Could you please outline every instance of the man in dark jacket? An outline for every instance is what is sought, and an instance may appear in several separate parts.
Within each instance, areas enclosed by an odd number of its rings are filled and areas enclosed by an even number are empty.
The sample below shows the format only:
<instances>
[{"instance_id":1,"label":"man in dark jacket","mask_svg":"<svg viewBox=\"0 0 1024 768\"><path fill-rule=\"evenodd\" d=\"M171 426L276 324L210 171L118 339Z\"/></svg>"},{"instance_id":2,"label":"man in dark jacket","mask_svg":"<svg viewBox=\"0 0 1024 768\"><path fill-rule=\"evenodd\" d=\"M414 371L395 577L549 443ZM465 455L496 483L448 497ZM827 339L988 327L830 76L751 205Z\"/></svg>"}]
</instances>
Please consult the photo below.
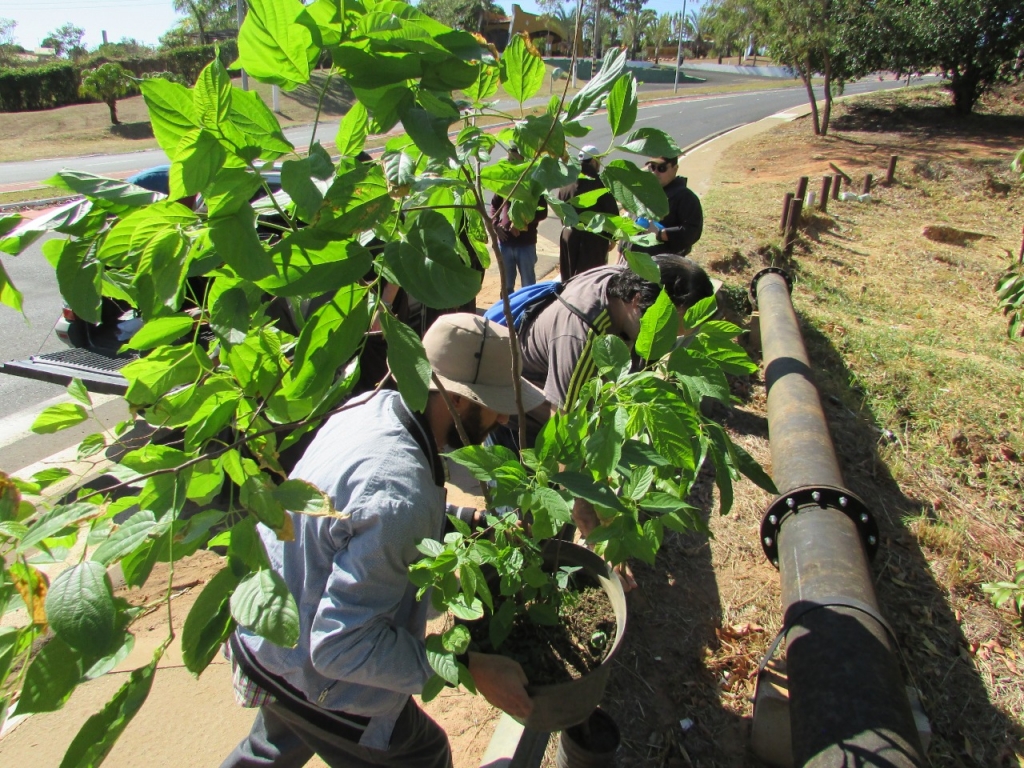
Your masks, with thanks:
<instances>
[{"instance_id":1,"label":"man in dark jacket","mask_svg":"<svg viewBox=\"0 0 1024 768\"><path fill-rule=\"evenodd\" d=\"M548 217L547 203L542 199L534 216L525 230L520 230L513 225L509 217L510 202L495 194L491 201L490 216L498 236L498 246L504 264L506 285L509 294L515 289L517 269L520 276L521 287L536 284L535 270L537 259L537 230L539 222ZM515 145L510 145L508 153L509 161L515 164L522 163L524 159Z\"/></svg>"},{"instance_id":2,"label":"man in dark jacket","mask_svg":"<svg viewBox=\"0 0 1024 768\"><path fill-rule=\"evenodd\" d=\"M662 186L668 199L670 213L657 224L652 224L649 231L655 232L658 240L657 245L645 247L632 244L628 248L653 255L665 253L688 255L701 236L703 227L703 213L701 204L696 194L687 187L687 178L678 176L678 159L674 157L656 157L648 161L645 167L654 174Z\"/></svg>"},{"instance_id":3,"label":"man in dark jacket","mask_svg":"<svg viewBox=\"0 0 1024 768\"><path fill-rule=\"evenodd\" d=\"M564 227L560 239L560 267L561 279L564 283L579 273L607 264L610 238L605 234ZM580 149L578 157L582 165L582 172L577 181L557 191L558 199L565 202L591 191L605 188L599 177L600 167L599 150L591 144ZM593 205L587 207L573 206L578 214L587 211L614 216L618 214L618 207L613 196L609 193L600 197Z\"/></svg>"}]
</instances>

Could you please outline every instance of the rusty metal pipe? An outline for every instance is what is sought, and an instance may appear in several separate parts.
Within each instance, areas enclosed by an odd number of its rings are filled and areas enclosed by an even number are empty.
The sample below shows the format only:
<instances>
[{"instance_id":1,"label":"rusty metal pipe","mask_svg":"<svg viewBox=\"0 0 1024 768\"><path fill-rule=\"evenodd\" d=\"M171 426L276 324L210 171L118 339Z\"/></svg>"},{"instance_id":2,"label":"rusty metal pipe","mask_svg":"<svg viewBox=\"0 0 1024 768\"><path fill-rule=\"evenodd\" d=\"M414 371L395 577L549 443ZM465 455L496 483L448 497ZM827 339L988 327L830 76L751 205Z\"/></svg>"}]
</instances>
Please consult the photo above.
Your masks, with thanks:
<instances>
[{"instance_id":1,"label":"rusty metal pipe","mask_svg":"<svg viewBox=\"0 0 1024 768\"><path fill-rule=\"evenodd\" d=\"M777 552L787 639L787 670L794 765L821 768L862 765L908 768L927 764L889 632L875 595L867 554L877 546L877 531L869 510L845 488L790 295L787 275L773 268L757 275L751 288L759 309L773 474L781 495L766 512L763 543Z\"/></svg>"}]
</instances>

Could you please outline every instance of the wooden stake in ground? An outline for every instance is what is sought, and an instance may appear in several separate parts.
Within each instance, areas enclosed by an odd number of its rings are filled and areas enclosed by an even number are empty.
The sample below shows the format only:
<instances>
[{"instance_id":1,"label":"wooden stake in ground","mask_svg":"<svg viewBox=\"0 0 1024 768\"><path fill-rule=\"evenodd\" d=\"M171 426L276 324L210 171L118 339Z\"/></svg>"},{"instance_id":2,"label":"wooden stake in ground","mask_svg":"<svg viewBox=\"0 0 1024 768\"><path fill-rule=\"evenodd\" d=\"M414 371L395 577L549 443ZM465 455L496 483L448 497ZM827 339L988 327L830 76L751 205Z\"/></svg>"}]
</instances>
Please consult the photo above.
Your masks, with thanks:
<instances>
[{"instance_id":1,"label":"wooden stake in ground","mask_svg":"<svg viewBox=\"0 0 1024 768\"><path fill-rule=\"evenodd\" d=\"M809 177L805 176L801 176L798 181L798 183L795 197L803 201L806 197L806 193L809 182Z\"/></svg>"},{"instance_id":2,"label":"wooden stake in ground","mask_svg":"<svg viewBox=\"0 0 1024 768\"><path fill-rule=\"evenodd\" d=\"M833 177L834 181L831 195L833 200L838 200L843 177L837 174Z\"/></svg>"},{"instance_id":3,"label":"wooden stake in ground","mask_svg":"<svg viewBox=\"0 0 1024 768\"><path fill-rule=\"evenodd\" d=\"M785 195L782 209L782 213L780 223L780 233L786 234L791 204L794 198L794 194L788 191Z\"/></svg>"},{"instance_id":4,"label":"wooden stake in ground","mask_svg":"<svg viewBox=\"0 0 1024 768\"><path fill-rule=\"evenodd\" d=\"M865 177L862 192L862 194L869 194L872 186L873 176L870 172Z\"/></svg>"},{"instance_id":5,"label":"wooden stake in ground","mask_svg":"<svg viewBox=\"0 0 1024 768\"><path fill-rule=\"evenodd\" d=\"M820 199L819 204L819 210L822 212L827 212L828 199L832 183L832 177L827 175L822 178Z\"/></svg>"},{"instance_id":6,"label":"wooden stake in ground","mask_svg":"<svg viewBox=\"0 0 1024 768\"><path fill-rule=\"evenodd\" d=\"M786 254L790 255L792 251L792 247L795 240L799 221L802 213L803 200L800 198L794 198L791 202L789 212L787 231L786 230L784 249Z\"/></svg>"},{"instance_id":7,"label":"wooden stake in ground","mask_svg":"<svg viewBox=\"0 0 1024 768\"><path fill-rule=\"evenodd\" d=\"M897 155L890 156L890 158L885 180L885 186L891 186L894 180L895 171L898 159Z\"/></svg>"},{"instance_id":8,"label":"wooden stake in ground","mask_svg":"<svg viewBox=\"0 0 1024 768\"><path fill-rule=\"evenodd\" d=\"M845 180L847 184L852 184L853 180L851 176L845 172L835 164L830 162L829 165L835 172Z\"/></svg>"}]
</instances>

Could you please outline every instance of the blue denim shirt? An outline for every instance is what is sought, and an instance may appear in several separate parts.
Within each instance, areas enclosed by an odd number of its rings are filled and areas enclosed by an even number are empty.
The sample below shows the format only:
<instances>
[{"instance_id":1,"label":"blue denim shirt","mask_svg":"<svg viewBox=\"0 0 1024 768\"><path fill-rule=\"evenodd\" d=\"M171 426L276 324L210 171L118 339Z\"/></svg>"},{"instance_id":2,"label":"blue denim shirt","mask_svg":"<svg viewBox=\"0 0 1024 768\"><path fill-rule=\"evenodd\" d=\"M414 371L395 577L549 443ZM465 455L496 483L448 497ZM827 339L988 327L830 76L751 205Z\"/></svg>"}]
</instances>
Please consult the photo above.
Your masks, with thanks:
<instances>
[{"instance_id":1,"label":"blue denim shirt","mask_svg":"<svg viewBox=\"0 0 1024 768\"><path fill-rule=\"evenodd\" d=\"M330 496L338 515L324 518L292 513L295 541L280 542L272 530L258 526L273 568L283 577L298 605L301 633L296 647L287 650L241 628L238 636L262 668L285 679L315 705L372 718L359 744L368 748L387 749L393 727L410 694L419 693L432 672L426 659L424 641L428 601L415 601L416 587L409 581L408 566L421 557L415 545L424 538L441 539L445 516L445 490L436 486L429 460L397 417L398 409L407 409L397 392L381 391L364 404L335 415L322 427L291 475L309 481Z\"/></svg>"}]
</instances>

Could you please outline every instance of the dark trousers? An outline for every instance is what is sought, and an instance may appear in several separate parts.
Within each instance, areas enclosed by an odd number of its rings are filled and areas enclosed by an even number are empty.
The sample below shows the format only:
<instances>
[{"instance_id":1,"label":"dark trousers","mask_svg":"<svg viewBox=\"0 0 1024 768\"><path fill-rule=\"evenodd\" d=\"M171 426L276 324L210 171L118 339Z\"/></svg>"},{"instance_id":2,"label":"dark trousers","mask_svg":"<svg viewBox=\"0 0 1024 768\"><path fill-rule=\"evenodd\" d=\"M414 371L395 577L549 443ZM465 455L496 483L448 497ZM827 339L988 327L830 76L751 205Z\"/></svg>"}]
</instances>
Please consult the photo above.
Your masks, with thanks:
<instances>
[{"instance_id":1,"label":"dark trousers","mask_svg":"<svg viewBox=\"0 0 1024 768\"><path fill-rule=\"evenodd\" d=\"M608 264L608 252L609 240L600 234L577 230L565 226L561 234L560 241L560 278L564 282L581 273Z\"/></svg>"},{"instance_id":2,"label":"dark trousers","mask_svg":"<svg viewBox=\"0 0 1024 768\"><path fill-rule=\"evenodd\" d=\"M271 766L278 768L301 768L316 754L331 768L364 768L383 766L393 768L452 768L451 750L446 733L410 698L395 725L389 751L369 749L317 727L275 702L261 707L250 732L222 764L220 768L251 768Z\"/></svg>"}]
</instances>

